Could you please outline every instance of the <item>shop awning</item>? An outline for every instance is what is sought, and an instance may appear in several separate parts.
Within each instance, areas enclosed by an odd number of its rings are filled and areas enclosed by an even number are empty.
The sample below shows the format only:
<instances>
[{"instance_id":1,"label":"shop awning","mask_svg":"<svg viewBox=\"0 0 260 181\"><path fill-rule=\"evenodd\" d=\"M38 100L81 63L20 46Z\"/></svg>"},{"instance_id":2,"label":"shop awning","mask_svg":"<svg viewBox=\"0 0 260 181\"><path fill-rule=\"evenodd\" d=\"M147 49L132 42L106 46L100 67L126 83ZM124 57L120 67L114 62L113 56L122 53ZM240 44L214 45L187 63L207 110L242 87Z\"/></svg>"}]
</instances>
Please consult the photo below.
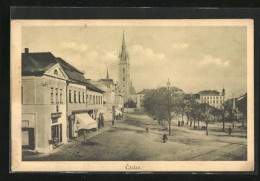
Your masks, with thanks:
<instances>
[{"instance_id":1,"label":"shop awning","mask_svg":"<svg viewBox=\"0 0 260 181\"><path fill-rule=\"evenodd\" d=\"M78 130L83 129L88 129L97 128L97 121L91 118L88 113L84 113L80 114L76 114L75 119L75 124L76 122L75 126L78 127Z\"/></svg>"}]
</instances>

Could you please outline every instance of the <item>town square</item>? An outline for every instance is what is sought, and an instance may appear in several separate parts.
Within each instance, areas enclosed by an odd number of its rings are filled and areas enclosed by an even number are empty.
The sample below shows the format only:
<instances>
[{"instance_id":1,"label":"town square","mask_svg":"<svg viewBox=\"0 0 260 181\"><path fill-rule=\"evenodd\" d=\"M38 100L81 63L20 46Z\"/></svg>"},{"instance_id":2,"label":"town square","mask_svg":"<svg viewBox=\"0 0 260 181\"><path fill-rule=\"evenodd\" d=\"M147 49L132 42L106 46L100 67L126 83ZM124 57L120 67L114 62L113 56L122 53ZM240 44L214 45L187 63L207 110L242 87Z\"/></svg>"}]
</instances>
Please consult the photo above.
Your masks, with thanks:
<instances>
[{"instance_id":1,"label":"town square","mask_svg":"<svg viewBox=\"0 0 260 181\"><path fill-rule=\"evenodd\" d=\"M21 74L21 97L22 117L21 123L22 161L28 161L244 161L248 160L247 119L247 88L246 27L167 27L103 27L92 27L24 27L22 31Z\"/></svg>"}]
</instances>

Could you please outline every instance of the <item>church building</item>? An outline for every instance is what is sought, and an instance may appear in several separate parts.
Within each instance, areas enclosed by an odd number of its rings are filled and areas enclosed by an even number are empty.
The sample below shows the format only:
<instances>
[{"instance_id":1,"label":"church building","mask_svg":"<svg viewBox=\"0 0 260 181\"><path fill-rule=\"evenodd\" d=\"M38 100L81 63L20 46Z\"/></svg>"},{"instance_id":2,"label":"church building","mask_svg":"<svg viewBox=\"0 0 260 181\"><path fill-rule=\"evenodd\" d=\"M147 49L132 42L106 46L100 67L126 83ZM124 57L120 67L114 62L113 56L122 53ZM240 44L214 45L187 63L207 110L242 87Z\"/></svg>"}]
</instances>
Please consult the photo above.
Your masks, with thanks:
<instances>
[{"instance_id":1,"label":"church building","mask_svg":"<svg viewBox=\"0 0 260 181\"><path fill-rule=\"evenodd\" d=\"M121 89L121 94L123 95L124 103L125 103L131 100L138 104L138 96L132 84L132 82L130 78L130 69L129 54L125 43L125 39L124 32L123 33L123 37L121 49L119 53L119 58L118 69L119 67L118 73L119 71L118 84L120 91Z\"/></svg>"}]
</instances>

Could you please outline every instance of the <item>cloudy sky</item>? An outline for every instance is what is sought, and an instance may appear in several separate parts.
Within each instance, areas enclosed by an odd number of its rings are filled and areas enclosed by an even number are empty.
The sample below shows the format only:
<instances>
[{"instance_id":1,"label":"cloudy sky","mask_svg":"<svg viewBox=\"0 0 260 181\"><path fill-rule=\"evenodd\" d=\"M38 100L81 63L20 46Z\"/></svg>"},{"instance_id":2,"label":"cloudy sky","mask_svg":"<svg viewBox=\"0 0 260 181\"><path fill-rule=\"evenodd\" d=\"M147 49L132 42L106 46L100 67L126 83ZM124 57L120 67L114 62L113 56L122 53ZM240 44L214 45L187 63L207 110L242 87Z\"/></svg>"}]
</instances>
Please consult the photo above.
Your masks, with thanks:
<instances>
[{"instance_id":1,"label":"cloudy sky","mask_svg":"<svg viewBox=\"0 0 260 181\"><path fill-rule=\"evenodd\" d=\"M215 89L221 91L224 85L229 97L233 94L238 95L242 94L246 92L246 59L247 55L246 48L247 39L246 34L246 27L219 27L209 27L205 26L197 27L159 27L153 26L147 27L104 27L100 26L96 27L39 27L22 27L22 52L24 52L24 48L29 48L31 52L52 52L54 56L62 58L80 70L85 72L85 77L95 80L105 78L107 67L109 71L110 77L117 81L118 77L118 72L117 68L119 51L122 43L122 32L125 31L125 39L130 58L131 74L131 78L137 92L145 88L155 88L159 86L165 86L169 77L171 84L178 87L189 93L195 93L201 90L210 89Z\"/></svg>"}]
</instances>

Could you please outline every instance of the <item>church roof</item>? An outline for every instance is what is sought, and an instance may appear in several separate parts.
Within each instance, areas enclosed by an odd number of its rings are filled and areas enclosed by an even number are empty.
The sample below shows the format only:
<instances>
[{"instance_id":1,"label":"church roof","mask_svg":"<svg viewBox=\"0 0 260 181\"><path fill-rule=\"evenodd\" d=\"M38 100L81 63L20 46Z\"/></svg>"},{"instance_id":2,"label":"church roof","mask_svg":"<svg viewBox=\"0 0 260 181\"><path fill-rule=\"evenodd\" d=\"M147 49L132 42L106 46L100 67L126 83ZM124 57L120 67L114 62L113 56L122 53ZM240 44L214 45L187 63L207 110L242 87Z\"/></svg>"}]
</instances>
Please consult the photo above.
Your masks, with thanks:
<instances>
[{"instance_id":1,"label":"church roof","mask_svg":"<svg viewBox=\"0 0 260 181\"><path fill-rule=\"evenodd\" d=\"M125 44L125 40L124 33L123 34L122 44L121 51L119 53L119 58L120 62L124 62L128 63L129 57L129 55Z\"/></svg>"},{"instance_id":2,"label":"church roof","mask_svg":"<svg viewBox=\"0 0 260 181\"><path fill-rule=\"evenodd\" d=\"M136 94L136 92L133 86L131 84L130 86L130 90L129 88L130 95L132 95Z\"/></svg>"}]
</instances>

